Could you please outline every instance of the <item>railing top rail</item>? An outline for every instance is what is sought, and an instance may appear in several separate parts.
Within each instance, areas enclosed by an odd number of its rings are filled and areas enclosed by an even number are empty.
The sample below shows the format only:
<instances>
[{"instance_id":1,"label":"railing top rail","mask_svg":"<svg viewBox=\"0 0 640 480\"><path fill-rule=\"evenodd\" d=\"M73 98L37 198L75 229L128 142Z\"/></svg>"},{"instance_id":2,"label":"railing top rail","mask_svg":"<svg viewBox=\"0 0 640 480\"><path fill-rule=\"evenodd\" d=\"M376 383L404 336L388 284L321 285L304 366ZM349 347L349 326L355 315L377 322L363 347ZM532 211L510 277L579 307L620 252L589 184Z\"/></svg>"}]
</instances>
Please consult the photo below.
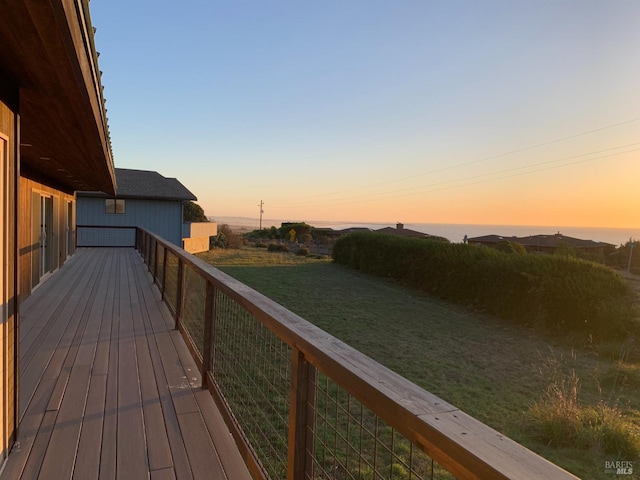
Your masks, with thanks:
<instances>
[{"instance_id":1,"label":"railing top rail","mask_svg":"<svg viewBox=\"0 0 640 480\"><path fill-rule=\"evenodd\" d=\"M396 373L324 331L270 299L191 254L144 229L140 229L178 257L206 280L240 304L289 346L303 352L308 361L338 384L408 439L418 445L437 462L459 478L470 479L576 479L576 477Z\"/></svg>"},{"instance_id":2,"label":"railing top rail","mask_svg":"<svg viewBox=\"0 0 640 480\"><path fill-rule=\"evenodd\" d=\"M128 225L94 225L76 224L76 228L85 228L106 229L137 229L140 228L134 225L126 226Z\"/></svg>"}]
</instances>

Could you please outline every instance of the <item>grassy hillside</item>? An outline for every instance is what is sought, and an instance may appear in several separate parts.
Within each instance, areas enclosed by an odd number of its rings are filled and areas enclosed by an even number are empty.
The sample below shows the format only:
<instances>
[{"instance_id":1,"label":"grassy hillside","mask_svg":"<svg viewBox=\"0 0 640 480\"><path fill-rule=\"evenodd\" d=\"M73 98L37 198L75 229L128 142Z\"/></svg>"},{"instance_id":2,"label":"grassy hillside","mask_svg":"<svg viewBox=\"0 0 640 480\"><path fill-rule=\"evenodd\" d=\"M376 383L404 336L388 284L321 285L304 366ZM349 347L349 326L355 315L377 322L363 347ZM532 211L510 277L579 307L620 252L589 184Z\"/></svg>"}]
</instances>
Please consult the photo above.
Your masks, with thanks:
<instances>
[{"instance_id":1,"label":"grassy hillside","mask_svg":"<svg viewBox=\"0 0 640 480\"><path fill-rule=\"evenodd\" d=\"M368 355L477 418L583 478L604 479L611 477L604 473L604 460L632 460L633 451L627 453L607 452L597 447L584 433L581 441L568 444L556 441L542 440L539 431L541 422L534 416L542 410L543 419L559 423L548 406L559 398L566 400L564 414L573 415L571 408L608 406L623 423L618 423L625 431L640 434L640 358L634 356L634 346L623 341L614 342L578 352L542 337L533 330L447 303L385 279L370 276L325 260L309 260L291 254L266 252L262 249L245 249L234 251L215 251L204 255L205 259ZM573 371L579 382L574 392Z\"/></svg>"}]
</instances>

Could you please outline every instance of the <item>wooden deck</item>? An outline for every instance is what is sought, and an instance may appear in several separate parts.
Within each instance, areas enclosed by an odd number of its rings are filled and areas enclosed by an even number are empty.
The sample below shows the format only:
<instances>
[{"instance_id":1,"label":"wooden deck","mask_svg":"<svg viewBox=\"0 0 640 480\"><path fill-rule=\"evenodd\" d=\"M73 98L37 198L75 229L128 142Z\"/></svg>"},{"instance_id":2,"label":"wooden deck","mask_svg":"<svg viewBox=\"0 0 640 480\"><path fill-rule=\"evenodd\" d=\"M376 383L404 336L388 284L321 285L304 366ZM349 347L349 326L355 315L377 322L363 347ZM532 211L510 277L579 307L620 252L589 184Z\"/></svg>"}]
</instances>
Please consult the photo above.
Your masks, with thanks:
<instances>
[{"instance_id":1,"label":"wooden deck","mask_svg":"<svg viewBox=\"0 0 640 480\"><path fill-rule=\"evenodd\" d=\"M200 389L200 375L179 333L173 329L173 321L137 252L132 249L81 249L66 264L31 295L21 307L20 340L20 428L18 439L0 479L158 479L249 479L249 473L208 391Z\"/></svg>"}]
</instances>

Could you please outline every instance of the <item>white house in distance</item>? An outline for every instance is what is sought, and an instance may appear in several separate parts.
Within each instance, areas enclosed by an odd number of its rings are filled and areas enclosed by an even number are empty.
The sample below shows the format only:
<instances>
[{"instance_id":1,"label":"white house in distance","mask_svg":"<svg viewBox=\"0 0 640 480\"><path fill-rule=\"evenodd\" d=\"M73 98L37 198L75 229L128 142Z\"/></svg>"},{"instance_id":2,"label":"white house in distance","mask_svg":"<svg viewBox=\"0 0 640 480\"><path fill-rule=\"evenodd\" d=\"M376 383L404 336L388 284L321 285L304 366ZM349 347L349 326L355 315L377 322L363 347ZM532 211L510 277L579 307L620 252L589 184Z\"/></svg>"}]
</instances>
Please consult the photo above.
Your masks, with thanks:
<instances>
[{"instance_id":1,"label":"white house in distance","mask_svg":"<svg viewBox=\"0 0 640 480\"><path fill-rule=\"evenodd\" d=\"M150 171L116 168L116 196L94 191L77 191L77 210L76 223L78 247L96 247L133 246L135 241L135 227L142 227L164 238L178 246L182 247L183 215L183 202L197 200L196 196L175 178L167 178L156 172Z\"/></svg>"}]
</instances>

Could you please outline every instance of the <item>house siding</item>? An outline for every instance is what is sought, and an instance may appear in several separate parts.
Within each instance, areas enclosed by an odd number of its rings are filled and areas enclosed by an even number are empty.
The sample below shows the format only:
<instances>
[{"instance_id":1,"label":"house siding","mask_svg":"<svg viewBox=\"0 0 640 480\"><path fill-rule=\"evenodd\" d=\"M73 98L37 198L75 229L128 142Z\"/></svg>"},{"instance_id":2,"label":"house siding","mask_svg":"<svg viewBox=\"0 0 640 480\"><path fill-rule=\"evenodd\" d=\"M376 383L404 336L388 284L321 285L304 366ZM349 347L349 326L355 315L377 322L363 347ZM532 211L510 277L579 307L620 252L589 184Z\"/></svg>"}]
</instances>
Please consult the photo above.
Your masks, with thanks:
<instances>
[{"instance_id":1,"label":"house siding","mask_svg":"<svg viewBox=\"0 0 640 480\"><path fill-rule=\"evenodd\" d=\"M0 175L1 260L0 304L3 315L0 321L0 469L18 435L18 375L19 367L18 334L20 319L20 304L43 279L42 266L47 273L59 268L74 250L74 189L115 192L114 171L100 79L87 0L25 0L4 8L0 17ZM40 250L40 238L47 240L46 247ZM44 230L47 237L38 237Z\"/></svg>"},{"instance_id":2,"label":"house siding","mask_svg":"<svg viewBox=\"0 0 640 480\"><path fill-rule=\"evenodd\" d=\"M18 131L19 119L16 106L12 107L18 101L10 101L9 96L16 100L18 95L17 88L13 88L0 76L0 134L4 151L4 184L2 189L4 196L5 208L2 232L6 256L2 270L4 288L0 300L6 306L6 316L0 324L0 359L4 365L0 375L0 410L0 466L1 466L15 440L17 433L17 401L18 396L17 353L17 323L18 319L17 284L17 271L16 267L17 249L16 213L18 209L17 199L18 145Z\"/></svg>"},{"instance_id":3,"label":"house siding","mask_svg":"<svg viewBox=\"0 0 640 480\"><path fill-rule=\"evenodd\" d=\"M41 280L40 272L34 271L34 265L38 265L40 252L38 218L34 218L34 207L38 209L38 205L34 205L34 197L46 197L52 199L52 223L50 232L52 236L49 246L50 261L47 273L53 272L60 267L75 250L75 223L72 215L71 222L68 221L68 207L71 202L73 212L75 200L74 196L33 180L21 176L19 180L19 229L18 233L19 251L19 280L20 302L29 296L33 288L39 284Z\"/></svg>"},{"instance_id":4,"label":"house siding","mask_svg":"<svg viewBox=\"0 0 640 480\"><path fill-rule=\"evenodd\" d=\"M105 197L98 197L82 196L78 195L77 208L77 224L79 228L79 246L86 245L80 238L83 231L82 226L142 227L164 238L177 246L182 247L182 201L172 201L145 199L135 199L125 198L125 214L107 214L105 210ZM103 241L107 242L109 238L105 236ZM100 243L98 239L93 241Z\"/></svg>"}]
</instances>

